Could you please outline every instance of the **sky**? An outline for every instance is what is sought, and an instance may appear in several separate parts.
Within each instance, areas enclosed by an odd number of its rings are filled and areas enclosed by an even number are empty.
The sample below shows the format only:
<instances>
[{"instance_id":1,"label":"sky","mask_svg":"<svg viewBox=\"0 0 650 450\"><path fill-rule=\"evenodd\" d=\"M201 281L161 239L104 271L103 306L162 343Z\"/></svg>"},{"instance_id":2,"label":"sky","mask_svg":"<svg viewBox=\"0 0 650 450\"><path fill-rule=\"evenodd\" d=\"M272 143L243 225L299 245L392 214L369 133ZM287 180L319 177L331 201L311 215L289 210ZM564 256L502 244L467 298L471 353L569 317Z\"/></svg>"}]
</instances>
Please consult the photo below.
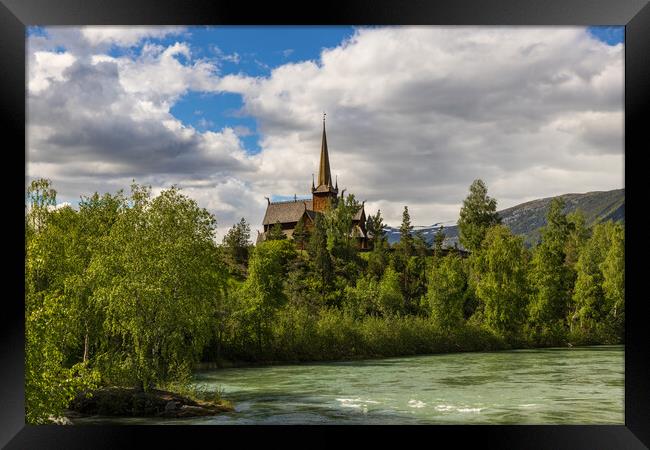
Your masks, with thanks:
<instances>
[{"instance_id":1,"label":"sky","mask_svg":"<svg viewBox=\"0 0 650 450\"><path fill-rule=\"evenodd\" d=\"M174 184L217 217L219 238L243 216L254 230L260 230L267 197L277 200L309 196L312 176L318 170L323 112L327 112L327 133L332 175L338 177L339 187L365 203L366 215L381 209L386 224L399 226L404 205L408 205L413 225L453 224L473 179L482 178L500 210L535 198L624 187L624 27L468 27L462 26L335 27L110 27L29 27L27 33L27 182L40 176L51 179L59 203L77 205L82 195L129 190L132 181L152 186L154 194Z\"/></svg>"}]
</instances>

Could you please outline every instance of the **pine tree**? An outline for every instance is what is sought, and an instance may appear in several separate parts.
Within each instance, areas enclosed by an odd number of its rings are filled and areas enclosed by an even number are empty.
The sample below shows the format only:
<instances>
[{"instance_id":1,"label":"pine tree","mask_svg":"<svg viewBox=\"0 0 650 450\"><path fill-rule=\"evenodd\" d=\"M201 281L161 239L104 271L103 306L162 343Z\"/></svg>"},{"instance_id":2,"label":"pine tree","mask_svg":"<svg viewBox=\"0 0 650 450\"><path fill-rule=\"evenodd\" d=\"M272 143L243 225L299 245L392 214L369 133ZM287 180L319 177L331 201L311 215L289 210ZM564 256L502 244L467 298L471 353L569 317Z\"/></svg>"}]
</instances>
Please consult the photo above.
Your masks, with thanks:
<instances>
[{"instance_id":1,"label":"pine tree","mask_svg":"<svg viewBox=\"0 0 650 450\"><path fill-rule=\"evenodd\" d=\"M410 216L407 205L406 207L405 205L402 217L402 222L400 226L400 238L399 247L402 254L406 257L410 257L414 252L414 239L412 235L413 226L411 225Z\"/></svg>"},{"instance_id":2,"label":"pine tree","mask_svg":"<svg viewBox=\"0 0 650 450\"><path fill-rule=\"evenodd\" d=\"M440 226L434 237L434 243L435 255L437 256L442 253L443 245L446 235L443 230L444 230L444 226Z\"/></svg>"},{"instance_id":3,"label":"pine tree","mask_svg":"<svg viewBox=\"0 0 650 450\"><path fill-rule=\"evenodd\" d=\"M266 240L268 241L275 240L282 240L286 239L286 235L283 233L281 224L279 222L275 222L277 223L271 228L272 229L268 232Z\"/></svg>"},{"instance_id":4,"label":"pine tree","mask_svg":"<svg viewBox=\"0 0 650 450\"><path fill-rule=\"evenodd\" d=\"M299 250L304 250L307 243L309 239L309 233L305 226L304 219L305 218L301 218L297 223L292 235L292 239L296 245Z\"/></svg>"},{"instance_id":5,"label":"pine tree","mask_svg":"<svg viewBox=\"0 0 650 450\"><path fill-rule=\"evenodd\" d=\"M330 254L327 247L327 235L322 214L317 214L315 219L314 228L309 241L309 245L308 249L314 273L315 273L322 301L324 304L328 289L331 283L333 275L333 265Z\"/></svg>"},{"instance_id":6,"label":"pine tree","mask_svg":"<svg viewBox=\"0 0 650 450\"><path fill-rule=\"evenodd\" d=\"M501 222L496 210L497 201L487 195L487 188L485 184L482 180L478 179L471 184L469 195L464 201L460 213L458 223L460 242L464 247L473 252L479 250L488 228Z\"/></svg>"},{"instance_id":7,"label":"pine tree","mask_svg":"<svg viewBox=\"0 0 650 450\"><path fill-rule=\"evenodd\" d=\"M380 210L379 209L375 215L369 215L366 222L366 228L369 235L371 239L371 245L373 245L377 242L385 237L384 225Z\"/></svg>"},{"instance_id":8,"label":"pine tree","mask_svg":"<svg viewBox=\"0 0 650 450\"><path fill-rule=\"evenodd\" d=\"M238 224L234 225L223 238L223 244L226 250L226 253L235 264L246 265L248 261L250 242L250 227L243 216Z\"/></svg>"}]
</instances>

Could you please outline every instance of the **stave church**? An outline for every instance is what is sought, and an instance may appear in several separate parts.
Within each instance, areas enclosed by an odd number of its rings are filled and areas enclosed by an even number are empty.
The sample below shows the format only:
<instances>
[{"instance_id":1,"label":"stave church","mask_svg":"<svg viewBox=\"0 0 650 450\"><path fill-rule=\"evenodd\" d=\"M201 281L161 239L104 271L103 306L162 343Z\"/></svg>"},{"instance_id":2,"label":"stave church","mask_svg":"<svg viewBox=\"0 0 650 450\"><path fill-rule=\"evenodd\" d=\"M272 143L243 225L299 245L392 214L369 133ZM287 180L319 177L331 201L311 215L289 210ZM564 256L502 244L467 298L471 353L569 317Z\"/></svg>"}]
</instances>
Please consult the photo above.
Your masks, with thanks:
<instances>
[{"instance_id":1,"label":"stave church","mask_svg":"<svg viewBox=\"0 0 650 450\"><path fill-rule=\"evenodd\" d=\"M344 189L339 198L338 179L333 184L331 174L325 124L325 119L323 119L323 127L317 185L315 184L312 174L311 199L297 199L294 195L294 200L273 202L267 198L267 208L263 220L263 233L258 232L257 243L264 241L269 232L278 223L284 234L290 239L298 222L303 220L303 225L307 231L313 228L316 216L323 213L329 209L336 206L337 202L343 200ZM365 224L366 218L363 203L353 218L351 233L357 240L358 249L364 250L368 248L368 238Z\"/></svg>"}]
</instances>

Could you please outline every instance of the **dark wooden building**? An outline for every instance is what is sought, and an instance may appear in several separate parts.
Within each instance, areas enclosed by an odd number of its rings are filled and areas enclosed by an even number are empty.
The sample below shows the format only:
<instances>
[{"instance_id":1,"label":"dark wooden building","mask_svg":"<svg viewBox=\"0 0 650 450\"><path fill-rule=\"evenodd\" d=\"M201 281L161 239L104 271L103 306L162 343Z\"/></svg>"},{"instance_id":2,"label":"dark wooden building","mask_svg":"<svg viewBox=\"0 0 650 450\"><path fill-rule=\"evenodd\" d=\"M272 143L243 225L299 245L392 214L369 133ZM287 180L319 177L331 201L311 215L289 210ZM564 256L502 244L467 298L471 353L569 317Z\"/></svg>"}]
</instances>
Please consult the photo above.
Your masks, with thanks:
<instances>
[{"instance_id":1,"label":"dark wooden building","mask_svg":"<svg viewBox=\"0 0 650 450\"><path fill-rule=\"evenodd\" d=\"M263 221L263 233L258 232L257 243L264 241L268 233L276 224L280 224L282 231L290 239L297 224L302 219L306 230L313 228L316 215L324 212L338 203L343 196L339 197L338 180L334 184L332 181L325 126L325 121L323 121L323 127L319 169L318 176L318 185L314 184L313 176L311 189L312 199L308 200L296 199L288 201L272 202L267 199L267 209ZM368 249L368 238L365 225L366 217L363 203L353 218L352 228L349 233L357 238L359 248Z\"/></svg>"}]
</instances>

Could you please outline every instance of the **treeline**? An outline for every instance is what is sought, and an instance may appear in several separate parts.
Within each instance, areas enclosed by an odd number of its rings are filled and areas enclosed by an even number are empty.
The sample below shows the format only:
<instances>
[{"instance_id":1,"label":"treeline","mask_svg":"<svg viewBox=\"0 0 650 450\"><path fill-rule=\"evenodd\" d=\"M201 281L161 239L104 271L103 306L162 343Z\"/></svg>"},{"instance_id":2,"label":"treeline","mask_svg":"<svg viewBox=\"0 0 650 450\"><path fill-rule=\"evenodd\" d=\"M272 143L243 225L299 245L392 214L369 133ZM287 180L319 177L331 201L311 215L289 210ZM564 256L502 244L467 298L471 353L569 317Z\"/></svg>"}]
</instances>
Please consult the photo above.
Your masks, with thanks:
<instances>
[{"instance_id":1,"label":"treeline","mask_svg":"<svg viewBox=\"0 0 650 450\"><path fill-rule=\"evenodd\" d=\"M106 384L135 385L145 389L189 378L197 361L303 361L377 357L441 352L622 342L624 331L624 227L611 221L588 228L580 212L564 216L562 200L552 202L539 244L530 250L499 221L495 204L481 179L474 182L459 214L460 243L472 253L466 258L452 250L442 257L443 231L435 237L432 257L422 236L413 233L408 208L404 208L400 240L390 252L380 211L367 219L372 251L360 252L350 224L360 205L351 194L324 215L317 215L312 229L301 222L289 240L277 226L260 246L250 246L250 228L244 219L230 229L219 246L215 241L216 219L174 187L153 198L147 188L133 184L130 196L104 194L82 199L78 211L68 207L56 209L56 194L47 180L34 180L28 191L29 208L26 217L26 385L28 422L39 423L60 412L78 390Z\"/></svg>"}]
</instances>

